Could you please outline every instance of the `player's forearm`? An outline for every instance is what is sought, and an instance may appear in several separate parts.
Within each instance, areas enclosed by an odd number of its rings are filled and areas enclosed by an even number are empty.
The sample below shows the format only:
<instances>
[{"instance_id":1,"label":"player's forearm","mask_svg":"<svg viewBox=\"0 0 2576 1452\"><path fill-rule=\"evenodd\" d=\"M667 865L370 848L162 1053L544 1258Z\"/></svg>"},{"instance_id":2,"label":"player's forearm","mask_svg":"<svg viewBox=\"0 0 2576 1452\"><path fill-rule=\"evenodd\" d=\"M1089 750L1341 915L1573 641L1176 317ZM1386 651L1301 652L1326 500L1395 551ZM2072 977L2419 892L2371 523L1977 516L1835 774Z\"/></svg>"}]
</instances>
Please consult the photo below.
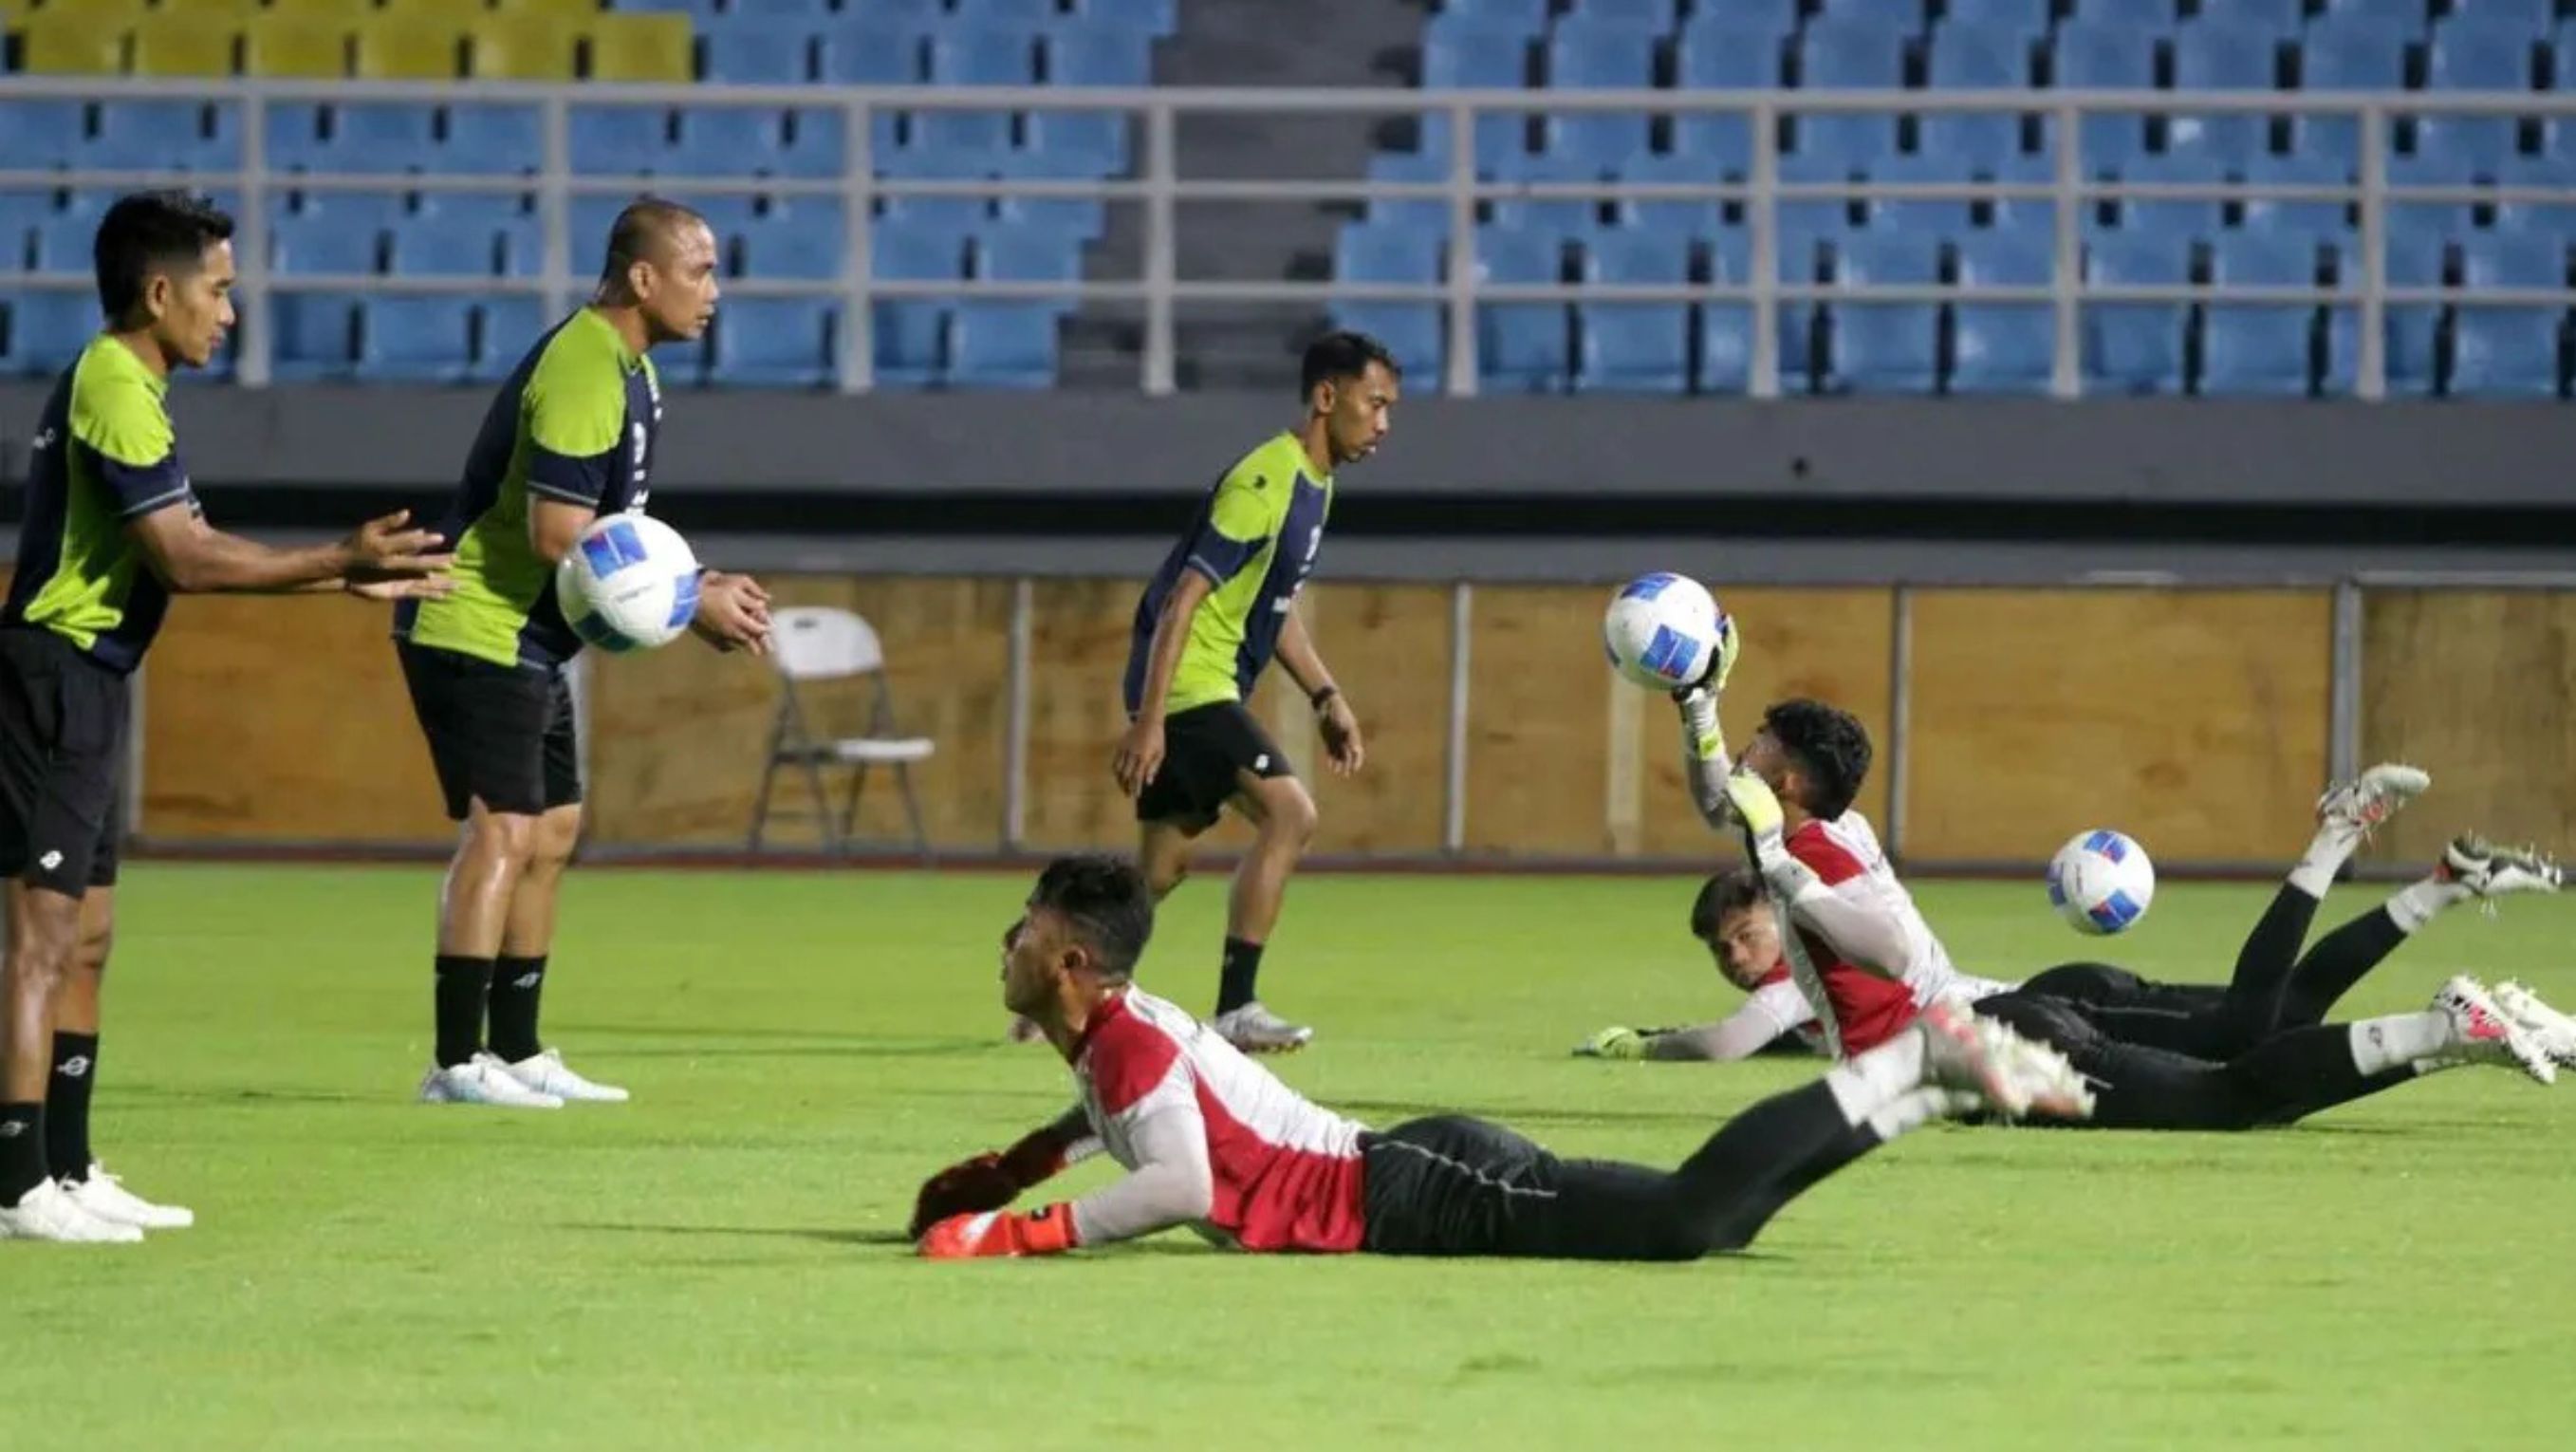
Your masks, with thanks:
<instances>
[{"instance_id":1,"label":"player's forearm","mask_svg":"<svg viewBox=\"0 0 2576 1452\"><path fill-rule=\"evenodd\" d=\"M1715 1023L1668 1031L1648 1039L1646 1057L1652 1060L1733 1062L1753 1057L1779 1036L1779 1027L1767 1015L1748 1009Z\"/></svg>"},{"instance_id":2,"label":"player's forearm","mask_svg":"<svg viewBox=\"0 0 2576 1452\"><path fill-rule=\"evenodd\" d=\"M1278 659L1304 694L1311 699L1335 683L1302 623L1301 612L1292 608L1278 645Z\"/></svg>"},{"instance_id":3,"label":"player's forearm","mask_svg":"<svg viewBox=\"0 0 2576 1452\"><path fill-rule=\"evenodd\" d=\"M284 593L338 588L354 562L346 545L338 543L281 550L211 529L186 536L186 543L157 561L165 585L175 593Z\"/></svg>"},{"instance_id":4,"label":"player's forearm","mask_svg":"<svg viewBox=\"0 0 2576 1452\"><path fill-rule=\"evenodd\" d=\"M1679 703L1683 772L1696 807L1708 826L1723 831L1733 827L1733 808L1726 794L1726 781L1733 768L1718 718L1716 697L1704 690L1694 690Z\"/></svg>"},{"instance_id":5,"label":"player's forearm","mask_svg":"<svg viewBox=\"0 0 2576 1452\"><path fill-rule=\"evenodd\" d=\"M1213 1184L1202 1163L1194 1174L1190 1167L1175 1163L1152 1163L1112 1184L1072 1202L1076 1242L1085 1247L1139 1237L1208 1217L1213 1204Z\"/></svg>"}]
</instances>

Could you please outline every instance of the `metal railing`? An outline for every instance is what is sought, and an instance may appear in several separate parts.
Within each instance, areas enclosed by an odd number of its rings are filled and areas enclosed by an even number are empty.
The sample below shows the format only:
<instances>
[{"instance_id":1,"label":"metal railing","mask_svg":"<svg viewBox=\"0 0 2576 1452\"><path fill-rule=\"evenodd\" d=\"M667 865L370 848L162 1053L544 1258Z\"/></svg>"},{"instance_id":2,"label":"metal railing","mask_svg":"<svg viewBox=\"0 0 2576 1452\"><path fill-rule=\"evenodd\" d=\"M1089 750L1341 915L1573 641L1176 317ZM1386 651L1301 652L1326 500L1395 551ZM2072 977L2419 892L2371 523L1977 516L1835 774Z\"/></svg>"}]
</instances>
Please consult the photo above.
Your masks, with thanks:
<instances>
[{"instance_id":1,"label":"metal railing","mask_svg":"<svg viewBox=\"0 0 2576 1452\"><path fill-rule=\"evenodd\" d=\"M726 278L726 291L743 296L825 296L843 303L836 376L844 392L873 386L872 301L888 299L1057 299L1141 303L1145 323L1139 385L1150 395L1175 391L1177 312L1187 304L1382 301L1445 304L1448 394L1472 397L1480 382L1476 307L1488 303L1750 304L1750 395L1776 398L1782 385L1777 303L2045 303L2053 312L2052 394L2081 395L2081 310L2087 303L2240 303L2353 307L2358 315L2355 393L2366 400L2386 396L2386 316L2390 306L2563 307L2576 302L2576 289L2391 286L2387 278L2387 209L2408 203L2576 205L2576 186L2396 185L2390 179L2392 121L2418 115L2545 118L2576 125L2576 94L2016 91L1521 91L1203 88L649 86L154 80L0 77L0 99L201 99L238 105L242 162L235 172L25 170L0 154L0 188L228 185L240 198L241 382L256 387L270 380L268 301L276 292L536 293L552 315L571 308L579 285L568 228L571 197L598 194L827 196L846 208L851 243L837 280ZM266 194L276 190L535 193L543 230L543 265L534 277L272 275L268 265ZM2046 285L1826 284L1780 278L1780 202L1852 200L2050 201L2056 244ZM2331 286L2109 284L2083 276L2083 207L2112 199L2337 202L2356 208L2359 263ZM1475 253L1480 203L1547 199L1737 202L1746 209L1749 277L1666 284L1487 284ZM880 197L1092 198L1144 207L1141 274L1083 281L899 280L874 278L867 220ZM1177 207L1184 202L1353 202L1371 200L1445 200L1449 206L1444 278L1424 283L1185 279L1177 276ZM525 174L281 173L265 167L268 102L534 103L542 115L543 154ZM570 116L574 106L747 106L838 113L846 172L836 180L766 176L574 176L570 164ZM2086 116L2147 114L2345 117L2359 127L2359 176L2348 184L2117 182L2084 174L2078 125ZM1472 140L1481 117L1604 112L1676 117L1727 112L1750 120L1751 172L1742 182L1522 182L1479 179ZM1126 112L1143 122L1139 175L1111 180L890 178L874 175L872 120L878 112ZM1786 116L1975 114L2042 118L2054 169L2048 181L1872 182L1782 180L1777 123ZM1268 113L1446 116L1450 174L1438 182L1182 178L1175 137L1183 114ZM87 288L86 272L0 273L10 287Z\"/></svg>"}]
</instances>

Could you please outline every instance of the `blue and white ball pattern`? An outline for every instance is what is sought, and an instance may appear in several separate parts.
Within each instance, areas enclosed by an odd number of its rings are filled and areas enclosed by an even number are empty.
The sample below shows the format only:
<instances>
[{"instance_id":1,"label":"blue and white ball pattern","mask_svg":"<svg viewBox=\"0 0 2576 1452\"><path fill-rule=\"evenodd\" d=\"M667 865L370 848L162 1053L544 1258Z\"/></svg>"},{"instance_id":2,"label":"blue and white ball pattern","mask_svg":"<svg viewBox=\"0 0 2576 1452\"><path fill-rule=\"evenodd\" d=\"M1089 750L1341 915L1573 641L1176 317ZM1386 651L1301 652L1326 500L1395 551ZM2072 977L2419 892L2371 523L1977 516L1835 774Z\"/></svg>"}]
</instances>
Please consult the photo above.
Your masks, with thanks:
<instances>
[{"instance_id":1,"label":"blue and white ball pattern","mask_svg":"<svg viewBox=\"0 0 2576 1452\"><path fill-rule=\"evenodd\" d=\"M2070 925L2083 934L2098 936L2118 934L2134 926L2146 914L2155 890L2155 872L2147 852L2133 839L2117 830L2097 829L2076 835L2054 856L2048 869L2047 886L2050 903Z\"/></svg>"},{"instance_id":2,"label":"blue and white ball pattern","mask_svg":"<svg viewBox=\"0 0 2576 1452\"><path fill-rule=\"evenodd\" d=\"M557 565L556 584L560 609L576 634L589 646L620 653L659 647L680 635L692 622L700 599L699 565L688 542L668 525L637 512L602 516L588 528Z\"/></svg>"},{"instance_id":3,"label":"blue and white ball pattern","mask_svg":"<svg viewBox=\"0 0 2576 1452\"><path fill-rule=\"evenodd\" d=\"M1731 621L1704 586L1684 575L1662 572L1641 576L1622 587L1610 604L1603 623L1604 650L1611 665L1622 678L1646 688L1669 691L1698 681L1707 671L1716 652L1733 628Z\"/></svg>"}]
</instances>

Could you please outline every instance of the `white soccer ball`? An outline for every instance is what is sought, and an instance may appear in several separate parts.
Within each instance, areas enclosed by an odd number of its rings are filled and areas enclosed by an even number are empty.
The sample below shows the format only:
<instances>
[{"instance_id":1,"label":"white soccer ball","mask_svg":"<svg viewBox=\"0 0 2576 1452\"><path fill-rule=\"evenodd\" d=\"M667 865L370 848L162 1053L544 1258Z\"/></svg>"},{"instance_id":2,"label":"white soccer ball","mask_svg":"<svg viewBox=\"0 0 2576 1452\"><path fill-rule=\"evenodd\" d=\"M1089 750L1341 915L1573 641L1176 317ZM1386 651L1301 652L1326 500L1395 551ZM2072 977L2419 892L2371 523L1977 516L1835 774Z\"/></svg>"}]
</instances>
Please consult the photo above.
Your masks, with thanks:
<instances>
[{"instance_id":1,"label":"white soccer ball","mask_svg":"<svg viewBox=\"0 0 2576 1452\"><path fill-rule=\"evenodd\" d=\"M604 515L587 528L557 566L556 587L561 611L577 635L587 644L613 653L656 648L679 636L690 624L699 605L699 565L688 543L673 528L638 512Z\"/></svg>"},{"instance_id":2,"label":"white soccer ball","mask_svg":"<svg viewBox=\"0 0 2576 1452\"><path fill-rule=\"evenodd\" d=\"M1610 603L1603 625L1604 647L1611 665L1625 680L1650 689L1668 691L1695 683L1706 673L1719 646L1732 634L1732 622L1705 587L1688 577L1671 573L1653 573L1636 578L1621 588Z\"/></svg>"},{"instance_id":3,"label":"white soccer ball","mask_svg":"<svg viewBox=\"0 0 2576 1452\"><path fill-rule=\"evenodd\" d=\"M2146 913L2155 890L2155 872L2149 856L2133 838L2114 830L2100 829L2078 834L2055 855L2048 869L2047 885L2050 902L2073 928L2084 934L2098 936L2120 933L2135 925Z\"/></svg>"}]
</instances>

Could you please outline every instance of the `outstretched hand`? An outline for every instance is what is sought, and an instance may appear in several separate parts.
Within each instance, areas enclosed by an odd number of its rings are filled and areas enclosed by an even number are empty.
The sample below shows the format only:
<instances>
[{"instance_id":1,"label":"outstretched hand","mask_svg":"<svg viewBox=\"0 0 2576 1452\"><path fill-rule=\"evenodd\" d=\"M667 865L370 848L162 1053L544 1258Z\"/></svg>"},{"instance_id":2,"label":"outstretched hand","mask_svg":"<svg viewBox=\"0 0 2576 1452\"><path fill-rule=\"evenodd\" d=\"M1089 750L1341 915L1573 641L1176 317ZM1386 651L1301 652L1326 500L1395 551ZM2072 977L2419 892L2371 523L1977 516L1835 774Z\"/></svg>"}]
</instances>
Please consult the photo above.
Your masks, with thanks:
<instances>
[{"instance_id":1,"label":"outstretched hand","mask_svg":"<svg viewBox=\"0 0 2576 1452\"><path fill-rule=\"evenodd\" d=\"M755 655L767 655L771 647L772 631L769 593L751 576L707 570L701 578L699 604L689 628L720 651L746 650Z\"/></svg>"},{"instance_id":2,"label":"outstretched hand","mask_svg":"<svg viewBox=\"0 0 2576 1452\"><path fill-rule=\"evenodd\" d=\"M344 575L355 584L372 584L388 578L414 578L442 573L453 564L453 554L439 550L446 540L436 531L408 527L411 515L407 508L367 521L342 542L351 562Z\"/></svg>"}]
</instances>

